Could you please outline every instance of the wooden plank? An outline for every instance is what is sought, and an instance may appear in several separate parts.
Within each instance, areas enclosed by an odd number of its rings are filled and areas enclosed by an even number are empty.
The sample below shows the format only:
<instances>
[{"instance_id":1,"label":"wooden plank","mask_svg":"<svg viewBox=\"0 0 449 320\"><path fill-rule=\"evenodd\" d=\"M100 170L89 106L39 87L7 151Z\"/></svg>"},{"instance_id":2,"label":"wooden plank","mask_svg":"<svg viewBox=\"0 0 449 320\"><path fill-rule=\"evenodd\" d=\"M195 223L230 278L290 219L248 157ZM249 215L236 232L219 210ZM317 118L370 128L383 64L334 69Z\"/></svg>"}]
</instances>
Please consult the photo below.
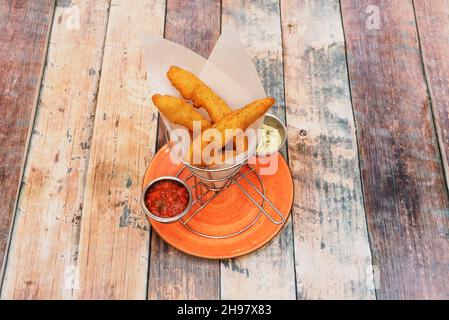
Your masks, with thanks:
<instances>
[{"instance_id":1,"label":"wooden plank","mask_svg":"<svg viewBox=\"0 0 449 320\"><path fill-rule=\"evenodd\" d=\"M377 2L377 8L366 8L373 3L369 0L345 1L341 2L347 46L350 80L358 134L366 212L373 253L373 263L378 268L380 281L377 291L378 298L390 299L449 298L449 202L430 109L419 48L412 2L407 0ZM376 25L376 11L380 16Z\"/></svg>"},{"instance_id":2,"label":"wooden plank","mask_svg":"<svg viewBox=\"0 0 449 320\"><path fill-rule=\"evenodd\" d=\"M207 260L189 256L167 245L155 232L152 236L151 247L150 269L148 297L152 299L219 299L219 262ZM167 6L165 28L165 38L178 43L196 52L204 57L208 56L220 34L220 0L183 1L167 0ZM158 131L158 149L165 144L165 128L160 120Z\"/></svg>"},{"instance_id":3,"label":"wooden plank","mask_svg":"<svg viewBox=\"0 0 449 320\"><path fill-rule=\"evenodd\" d=\"M0 6L0 82L2 86L0 90L0 192L2 199L0 206L0 265L3 271L4 258L9 236L10 228L20 182L31 125L34 115L46 53L49 31L53 13L54 2L49 0L43 1L1 1Z\"/></svg>"},{"instance_id":4,"label":"wooden plank","mask_svg":"<svg viewBox=\"0 0 449 320\"><path fill-rule=\"evenodd\" d=\"M447 187L449 188L449 86L449 64L447 60L449 56L449 0L421 0L414 2L414 5L425 71L433 108L433 112L435 119L435 125L442 155L442 160L445 170Z\"/></svg>"},{"instance_id":5,"label":"wooden plank","mask_svg":"<svg viewBox=\"0 0 449 320\"><path fill-rule=\"evenodd\" d=\"M87 166L88 162L102 58L109 6L108 2L89 0L74 0L68 5L57 4L51 35L46 67L32 136L14 226L3 287L3 297L9 299L65 299L71 297L73 281L69 278L74 275L78 252L79 231Z\"/></svg>"},{"instance_id":6,"label":"wooden plank","mask_svg":"<svg viewBox=\"0 0 449 320\"><path fill-rule=\"evenodd\" d=\"M80 275L79 288L74 291L74 298L129 299L145 299L147 294L148 257L149 251L149 225L140 207L141 182L147 164L154 153L156 137L156 114L147 95L148 89L145 85L147 77L140 38L141 32L162 35L164 22L165 2L149 0L134 2L122 0L112 0L110 9L100 84L86 185L81 224L78 266Z\"/></svg>"},{"instance_id":7,"label":"wooden plank","mask_svg":"<svg viewBox=\"0 0 449 320\"><path fill-rule=\"evenodd\" d=\"M221 298L226 299L296 299L296 294L293 249L292 224L290 218L281 232L270 243L254 253L239 258L222 261L221 266ZM260 76L263 81L267 95L275 97L277 103L272 112L285 121L285 111L283 73L282 44L279 0L273 0L255 1L251 2L240 0L225 0L222 4L222 18L223 24L230 20L237 26L240 38L251 54Z\"/></svg>"},{"instance_id":8,"label":"wooden plank","mask_svg":"<svg viewBox=\"0 0 449 320\"><path fill-rule=\"evenodd\" d=\"M344 40L338 0L303 0L298 1L282 1L281 11L284 48L285 81L290 167L294 178L295 190L293 217L297 288L298 299L375 299L371 257L367 232L358 162L357 146L347 73Z\"/></svg>"}]
</instances>

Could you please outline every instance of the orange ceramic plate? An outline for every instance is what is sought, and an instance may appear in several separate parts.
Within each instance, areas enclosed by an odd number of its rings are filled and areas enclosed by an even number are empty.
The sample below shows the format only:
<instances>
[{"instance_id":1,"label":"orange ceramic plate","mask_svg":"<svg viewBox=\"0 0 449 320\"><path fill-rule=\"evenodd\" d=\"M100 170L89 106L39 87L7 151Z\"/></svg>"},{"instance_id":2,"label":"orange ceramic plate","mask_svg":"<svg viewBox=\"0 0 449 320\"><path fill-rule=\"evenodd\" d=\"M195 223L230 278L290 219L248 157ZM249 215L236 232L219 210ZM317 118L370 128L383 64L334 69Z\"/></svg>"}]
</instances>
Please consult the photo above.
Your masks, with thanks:
<instances>
[{"instance_id":1,"label":"orange ceramic plate","mask_svg":"<svg viewBox=\"0 0 449 320\"><path fill-rule=\"evenodd\" d=\"M241 234L226 238L209 238L198 235L190 231L180 222L165 224L149 219L154 230L167 242L176 248L186 253L196 256L213 259L222 259L240 256L256 250L268 242L281 230L287 219L292 205L293 197L293 182L288 166L281 154L276 154L278 161L278 168L273 175L261 175L267 198L282 212L285 219L284 223L276 225L269 220L265 215L261 214L255 223ZM258 215L260 211L245 195L237 186L233 185L214 199L193 218L187 223L191 228L202 233L220 236L232 234L244 228L252 223ZM143 186L147 185L152 180L161 176L175 176L182 168L182 164L174 165L170 160L170 149L165 145L155 156L148 167L144 177ZM261 199L254 190L250 188L246 181L240 180L241 185L260 203ZM273 210L265 203L264 208L276 220L280 220ZM260 186L256 175L248 174L249 179L256 185ZM184 221L198 208L199 204L195 204L190 211L183 219ZM263 165L257 163L253 165L259 172ZM180 178L184 178L189 174L186 168Z\"/></svg>"}]
</instances>

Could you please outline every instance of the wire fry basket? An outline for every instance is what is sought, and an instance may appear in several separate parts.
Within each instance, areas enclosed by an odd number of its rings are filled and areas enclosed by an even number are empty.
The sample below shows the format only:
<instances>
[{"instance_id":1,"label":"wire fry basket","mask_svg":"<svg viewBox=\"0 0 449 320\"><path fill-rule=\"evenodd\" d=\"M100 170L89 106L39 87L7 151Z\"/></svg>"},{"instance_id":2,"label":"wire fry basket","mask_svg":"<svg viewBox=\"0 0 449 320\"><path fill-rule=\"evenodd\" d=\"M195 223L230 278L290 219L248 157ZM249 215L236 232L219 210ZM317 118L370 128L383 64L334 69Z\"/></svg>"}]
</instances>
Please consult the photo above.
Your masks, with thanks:
<instances>
[{"instance_id":1,"label":"wire fry basket","mask_svg":"<svg viewBox=\"0 0 449 320\"><path fill-rule=\"evenodd\" d=\"M263 180L253 165L249 165L248 161L254 154L255 150L247 154L242 160L227 167L217 169L201 168L195 167L179 158L175 154L173 146L167 131L166 135L167 143L172 153L178 160L182 162L183 166L178 172L176 177L182 180L190 187L192 196L193 196L191 213L178 220L186 229L200 236L213 239L224 239L239 235L243 233L253 226L258 221L262 214L266 216L271 223L278 225L283 224L286 219L280 210L267 198ZM190 222L197 217L205 207L218 197L222 196L226 196L226 190L234 186L236 186L245 196L247 200L259 209L258 214L244 226L228 234L210 234L195 229ZM269 207L273 210L274 216L266 210ZM257 195L257 200L253 195Z\"/></svg>"}]
</instances>

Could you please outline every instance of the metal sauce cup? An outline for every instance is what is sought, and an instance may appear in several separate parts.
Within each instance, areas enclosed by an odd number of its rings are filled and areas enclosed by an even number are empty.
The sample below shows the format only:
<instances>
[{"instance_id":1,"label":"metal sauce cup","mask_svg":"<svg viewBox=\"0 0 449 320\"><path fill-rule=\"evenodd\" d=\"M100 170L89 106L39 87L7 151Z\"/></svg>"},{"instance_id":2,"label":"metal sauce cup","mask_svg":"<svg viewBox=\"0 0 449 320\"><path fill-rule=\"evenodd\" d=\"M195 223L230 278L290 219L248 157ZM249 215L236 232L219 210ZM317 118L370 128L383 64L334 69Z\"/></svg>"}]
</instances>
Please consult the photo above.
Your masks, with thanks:
<instances>
[{"instance_id":1,"label":"metal sauce cup","mask_svg":"<svg viewBox=\"0 0 449 320\"><path fill-rule=\"evenodd\" d=\"M148 217L162 223L170 223L175 222L179 220L187 214L190 210L192 206L192 194L189 186L182 180L178 178L171 176L162 176L153 180L148 184L144 188L141 197L141 205L143 210ZM151 212L147 207L145 203L145 197L148 190L156 183L162 181L173 181L179 183L184 186L187 190L189 198L189 201L186 207L182 212L175 216L171 217L161 217Z\"/></svg>"},{"instance_id":2,"label":"metal sauce cup","mask_svg":"<svg viewBox=\"0 0 449 320\"><path fill-rule=\"evenodd\" d=\"M271 127L275 129L279 132L281 138L281 142L278 147L274 150L268 153L264 153L258 152L256 147L256 155L260 157L264 157L267 156L267 157L277 152L285 145L287 136L286 133L286 128L284 124L277 116L270 114L266 113L263 124Z\"/></svg>"}]
</instances>

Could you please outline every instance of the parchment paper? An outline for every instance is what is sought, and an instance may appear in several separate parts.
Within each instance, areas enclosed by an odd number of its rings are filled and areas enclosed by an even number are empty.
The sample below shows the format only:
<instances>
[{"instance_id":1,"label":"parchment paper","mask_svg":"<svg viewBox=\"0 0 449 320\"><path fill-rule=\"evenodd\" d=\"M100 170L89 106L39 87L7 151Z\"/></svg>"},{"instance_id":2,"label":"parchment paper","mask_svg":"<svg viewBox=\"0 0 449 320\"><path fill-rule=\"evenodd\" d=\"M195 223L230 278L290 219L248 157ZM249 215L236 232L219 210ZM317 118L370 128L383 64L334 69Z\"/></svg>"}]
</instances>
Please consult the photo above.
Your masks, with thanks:
<instances>
[{"instance_id":1,"label":"parchment paper","mask_svg":"<svg viewBox=\"0 0 449 320\"><path fill-rule=\"evenodd\" d=\"M172 85L165 75L170 66L179 66L195 74L220 96L224 99L231 108L236 109L240 108L254 100L266 97L262 83L250 56L240 40L236 29L232 22L228 22L223 28L222 33L207 60L187 48L165 39L149 35L142 35L145 61L149 77L151 95L158 93L182 97ZM263 116L248 129L258 130L262 126ZM177 127L162 116L163 121L169 131ZM256 149L257 140L249 144L249 151ZM200 108L202 114L207 116L206 112Z\"/></svg>"}]
</instances>

